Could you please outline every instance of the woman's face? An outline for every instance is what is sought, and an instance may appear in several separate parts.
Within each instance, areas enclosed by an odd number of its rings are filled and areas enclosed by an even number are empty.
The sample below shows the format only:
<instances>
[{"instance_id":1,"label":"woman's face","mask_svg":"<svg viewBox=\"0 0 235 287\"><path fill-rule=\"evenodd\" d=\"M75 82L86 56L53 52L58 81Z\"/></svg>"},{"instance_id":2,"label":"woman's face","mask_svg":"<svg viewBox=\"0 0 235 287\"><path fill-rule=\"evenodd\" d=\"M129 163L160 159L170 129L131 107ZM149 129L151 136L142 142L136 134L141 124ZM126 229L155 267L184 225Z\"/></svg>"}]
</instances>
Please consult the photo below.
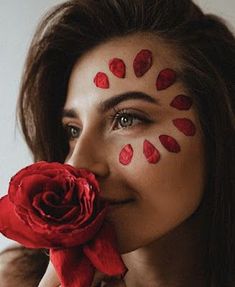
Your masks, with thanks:
<instances>
[{"instance_id":1,"label":"woman's face","mask_svg":"<svg viewBox=\"0 0 235 287\"><path fill-rule=\"evenodd\" d=\"M198 207L202 197L204 185L204 154L203 137L194 103L180 79L181 71L181 66L175 53L160 40L152 36L140 34L112 40L97 47L80 58L74 67L71 74L66 102L64 108L63 123L69 135L70 149L66 162L78 168L86 168L95 173L100 184L102 197L111 201L111 207L107 218L116 228L118 243L121 252L128 252L156 240L178 226L190 216Z\"/></svg>"}]
</instances>

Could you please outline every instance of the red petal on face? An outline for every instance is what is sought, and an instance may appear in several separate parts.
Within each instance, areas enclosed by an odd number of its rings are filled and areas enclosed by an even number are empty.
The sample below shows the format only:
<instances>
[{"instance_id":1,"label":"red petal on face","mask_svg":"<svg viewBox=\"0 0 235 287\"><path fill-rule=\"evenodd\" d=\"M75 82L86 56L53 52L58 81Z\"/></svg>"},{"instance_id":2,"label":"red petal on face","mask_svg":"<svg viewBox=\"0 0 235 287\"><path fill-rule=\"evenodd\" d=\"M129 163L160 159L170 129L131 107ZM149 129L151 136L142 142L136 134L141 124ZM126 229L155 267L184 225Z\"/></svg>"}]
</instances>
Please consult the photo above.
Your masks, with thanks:
<instances>
[{"instance_id":1,"label":"red petal on face","mask_svg":"<svg viewBox=\"0 0 235 287\"><path fill-rule=\"evenodd\" d=\"M120 153L119 158L119 162L124 165L128 165L131 161L133 156L133 149L131 145L129 144L125 146Z\"/></svg>"},{"instance_id":2,"label":"red petal on face","mask_svg":"<svg viewBox=\"0 0 235 287\"><path fill-rule=\"evenodd\" d=\"M173 70L168 68L163 70L159 73L156 83L157 90L162 90L166 89L175 83L176 79L176 72Z\"/></svg>"},{"instance_id":3,"label":"red petal on face","mask_svg":"<svg viewBox=\"0 0 235 287\"><path fill-rule=\"evenodd\" d=\"M173 100L170 105L171 106L179 110L189 110L191 107L193 102L191 97L183 95L179 95L177 96L173 99Z\"/></svg>"},{"instance_id":4,"label":"red petal on face","mask_svg":"<svg viewBox=\"0 0 235 287\"><path fill-rule=\"evenodd\" d=\"M136 56L133 63L133 66L136 77L141 77L151 68L152 64L152 52L149 50L141 50Z\"/></svg>"},{"instance_id":5,"label":"red petal on face","mask_svg":"<svg viewBox=\"0 0 235 287\"><path fill-rule=\"evenodd\" d=\"M143 148L143 152L145 156L149 163L154 164L156 164L160 159L160 154L158 150L147 140L145 140L144 143Z\"/></svg>"},{"instance_id":6,"label":"red petal on face","mask_svg":"<svg viewBox=\"0 0 235 287\"><path fill-rule=\"evenodd\" d=\"M110 88L109 87L109 81L108 77L105 73L101 72L98 72L95 77L94 80L95 85L99 88L106 89Z\"/></svg>"},{"instance_id":7,"label":"red petal on face","mask_svg":"<svg viewBox=\"0 0 235 287\"><path fill-rule=\"evenodd\" d=\"M116 58L115 58L109 61L109 68L112 73L119 78L125 78L126 69L125 62L124 64L123 60Z\"/></svg>"},{"instance_id":8,"label":"red petal on face","mask_svg":"<svg viewBox=\"0 0 235 287\"><path fill-rule=\"evenodd\" d=\"M179 150L181 150L179 145L177 141L172 137L167 135L162 135L160 136L159 137L160 141L165 148L170 152L177 153L181 151Z\"/></svg>"},{"instance_id":9,"label":"red petal on face","mask_svg":"<svg viewBox=\"0 0 235 287\"><path fill-rule=\"evenodd\" d=\"M185 134L187 136L194 136L196 132L196 128L194 124L190 119L184 118L177 118L179 119L174 119L173 122L175 126L176 126L178 130Z\"/></svg>"},{"instance_id":10,"label":"red petal on face","mask_svg":"<svg viewBox=\"0 0 235 287\"><path fill-rule=\"evenodd\" d=\"M60 250L50 249L50 258L54 266L61 283L63 287L86 287L91 286L93 280L94 274L94 268L88 259L83 253L80 247L76 248L73 248Z\"/></svg>"},{"instance_id":11,"label":"red petal on face","mask_svg":"<svg viewBox=\"0 0 235 287\"><path fill-rule=\"evenodd\" d=\"M100 231L97 235L94 240L91 241L83 247L84 252L95 267L100 271L110 276L120 275L124 276L127 271L127 269L124 264L120 255L117 250L115 232L111 226L106 223L102 227Z\"/></svg>"},{"instance_id":12,"label":"red petal on face","mask_svg":"<svg viewBox=\"0 0 235 287\"><path fill-rule=\"evenodd\" d=\"M14 205L10 202L8 196L4 196L4 197L0 199L0 232L5 236L10 239L14 240L18 242L24 246L30 248L46 248L50 245L50 241L46 239L46 238L35 232L30 228L17 216Z\"/></svg>"}]
</instances>

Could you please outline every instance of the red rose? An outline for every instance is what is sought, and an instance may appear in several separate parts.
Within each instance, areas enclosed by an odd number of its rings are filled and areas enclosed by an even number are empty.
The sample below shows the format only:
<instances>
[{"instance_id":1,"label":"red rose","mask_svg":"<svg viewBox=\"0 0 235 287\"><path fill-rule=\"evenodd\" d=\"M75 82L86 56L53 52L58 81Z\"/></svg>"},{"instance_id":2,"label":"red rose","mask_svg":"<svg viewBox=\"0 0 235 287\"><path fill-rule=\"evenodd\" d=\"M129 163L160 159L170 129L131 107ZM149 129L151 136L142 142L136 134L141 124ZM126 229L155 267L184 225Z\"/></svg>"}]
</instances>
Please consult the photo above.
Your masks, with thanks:
<instances>
[{"instance_id":1,"label":"red rose","mask_svg":"<svg viewBox=\"0 0 235 287\"><path fill-rule=\"evenodd\" d=\"M62 286L70 287L75 286L89 286L92 280L95 268L109 275L125 274L126 269L115 247L115 240L111 226L104 222L107 208L107 204L99 198L100 189L94 175L90 172L84 169L76 169L69 165L57 163L38 162L27 167L21 170L11 179L7 195L0 199L0 232L9 238L17 241L28 248L49 248L51 259L61 280ZM72 275L64 276L68 273L72 271Z\"/></svg>"}]
</instances>

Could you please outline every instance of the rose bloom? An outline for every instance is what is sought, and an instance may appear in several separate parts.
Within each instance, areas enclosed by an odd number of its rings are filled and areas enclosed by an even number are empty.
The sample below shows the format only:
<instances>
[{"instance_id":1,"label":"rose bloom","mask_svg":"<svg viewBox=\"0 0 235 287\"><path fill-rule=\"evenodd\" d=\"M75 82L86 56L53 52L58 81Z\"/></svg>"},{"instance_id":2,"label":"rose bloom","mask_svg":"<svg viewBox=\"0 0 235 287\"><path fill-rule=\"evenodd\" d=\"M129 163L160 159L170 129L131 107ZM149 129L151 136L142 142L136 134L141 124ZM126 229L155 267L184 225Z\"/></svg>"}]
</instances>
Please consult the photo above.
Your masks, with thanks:
<instances>
[{"instance_id":1,"label":"rose bloom","mask_svg":"<svg viewBox=\"0 0 235 287\"><path fill-rule=\"evenodd\" d=\"M9 187L9 196L6 196L1 199L1 215L8 214L8 216L1 216L1 225L2 233L8 237L19 242L24 246L33 248L70 247L79 245L91 239L98 231L103 221L106 210L106 204L97 199L100 191L94 175L90 172L84 169L78 170L69 165L57 163L38 162L19 171L11 180ZM13 216L16 212L17 216Z\"/></svg>"}]
</instances>

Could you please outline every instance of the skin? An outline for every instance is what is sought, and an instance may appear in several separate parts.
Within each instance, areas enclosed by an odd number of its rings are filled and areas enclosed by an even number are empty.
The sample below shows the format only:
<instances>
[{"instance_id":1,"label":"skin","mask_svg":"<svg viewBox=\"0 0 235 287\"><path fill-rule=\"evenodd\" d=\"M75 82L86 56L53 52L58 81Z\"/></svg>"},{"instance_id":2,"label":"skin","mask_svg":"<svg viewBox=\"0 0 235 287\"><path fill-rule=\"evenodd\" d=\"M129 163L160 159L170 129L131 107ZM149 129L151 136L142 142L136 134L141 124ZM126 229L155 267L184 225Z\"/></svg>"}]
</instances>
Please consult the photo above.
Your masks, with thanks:
<instances>
[{"instance_id":1,"label":"skin","mask_svg":"<svg viewBox=\"0 0 235 287\"><path fill-rule=\"evenodd\" d=\"M100 184L102 197L115 200L134 199L130 203L112 207L106 219L115 226L119 250L122 254L123 259L129 270L123 282L119 282L117 286L140 287L177 286L204 286L203 277L200 271L204 269L202 256L204 247L201 229L204 215L196 211L202 199L205 182L205 171L204 140L196 110L193 105L189 110L184 111L173 108L169 105L175 97L180 94L189 95L186 87L178 80L170 87L162 91L157 91L155 83L159 72L166 68L172 68L179 76L182 69L182 65L176 53L158 38L145 34L137 34L107 42L86 53L75 65L71 74L65 106L66 111L73 110L73 116L68 111L62 121L70 134L70 151L67 157L66 162L78 168L86 168L95 173ZM133 70L133 61L138 52L143 49L147 49L153 52L153 64L150 70L140 78L136 77ZM150 102L140 99L130 99L122 102L105 112L99 109L102 103L117 95L128 92L142 92L152 97L156 102ZM176 118L190 118L196 127L196 135L191 137L186 136L175 127L171 121ZM108 66L109 60L115 57L123 59L126 66L126 77L122 80L111 73ZM161 157L157 164L150 164L146 159L143 153L143 144L145 140L149 141L159 150ZM182 150L178 153L172 153L163 147L158 137L163 134L171 135L179 144ZM134 154L130 164L122 165L119 161L119 153L126 144L132 144ZM109 89L97 88L93 81L94 77L99 71L108 74L110 85ZM130 113L138 114L140 118L127 117L129 126L125 128L120 120L113 119L118 109ZM56 278L53 269L42 280L40 287L47 286L56 287L56 283L46 284L42 283L50 276ZM116 286L110 283L106 286ZM142 119L147 118L147 123Z\"/></svg>"}]
</instances>

